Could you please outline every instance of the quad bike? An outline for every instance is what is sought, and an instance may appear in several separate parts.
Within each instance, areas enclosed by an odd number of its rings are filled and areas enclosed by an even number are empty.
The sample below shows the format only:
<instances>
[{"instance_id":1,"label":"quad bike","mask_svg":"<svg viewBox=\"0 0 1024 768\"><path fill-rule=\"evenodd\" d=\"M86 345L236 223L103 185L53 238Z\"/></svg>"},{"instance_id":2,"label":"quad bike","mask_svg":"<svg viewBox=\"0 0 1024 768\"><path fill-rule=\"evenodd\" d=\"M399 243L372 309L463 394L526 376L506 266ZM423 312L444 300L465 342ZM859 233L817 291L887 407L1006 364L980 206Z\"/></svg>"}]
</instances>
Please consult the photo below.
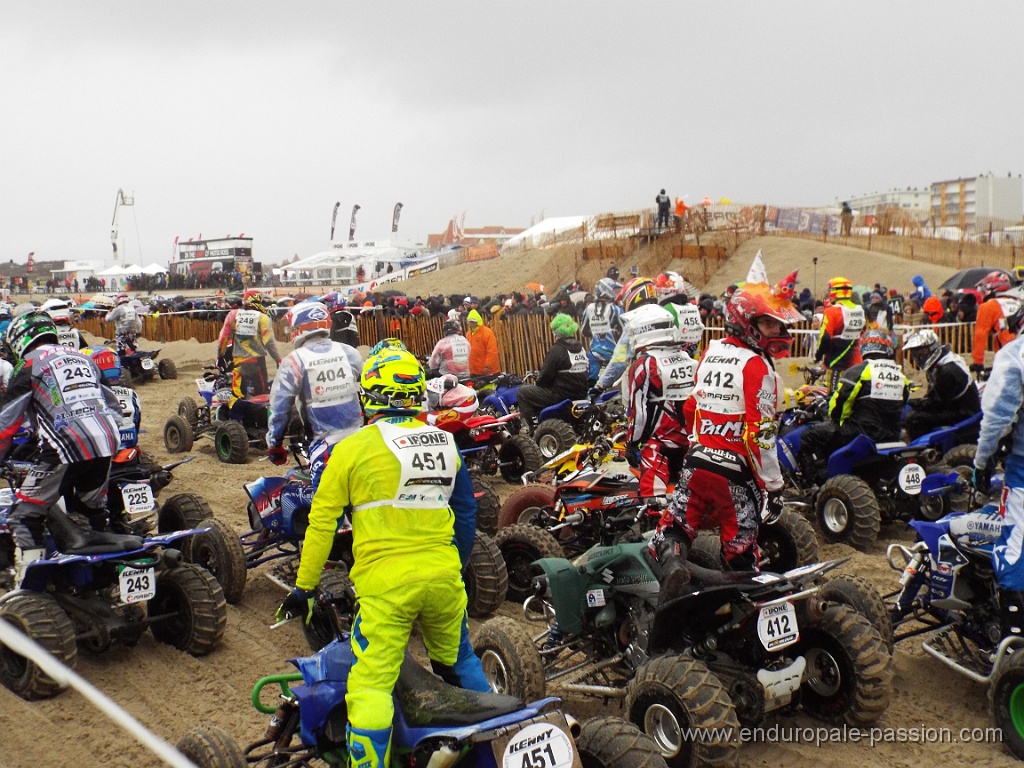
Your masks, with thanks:
<instances>
[{"instance_id":1,"label":"quad bike","mask_svg":"<svg viewBox=\"0 0 1024 768\"><path fill-rule=\"evenodd\" d=\"M825 539L831 543L843 543L863 550L877 539L882 523L914 519L937 520L950 511L957 500L955 484L939 485L931 484L932 492L922 495L923 481L932 476L948 477L952 469L939 461L944 435L955 427L934 433L942 436L926 435L910 443L876 443L862 434L831 455L828 461L828 479L819 487L809 478L807 468L802 466L798 458L802 436L808 427L804 425L780 435L777 440L777 453L786 483L786 503L795 507L813 508Z\"/></svg>"},{"instance_id":2,"label":"quad bike","mask_svg":"<svg viewBox=\"0 0 1024 768\"><path fill-rule=\"evenodd\" d=\"M157 376L161 379L177 379L177 369L174 361L167 359L156 361L161 350L146 351L136 350L129 353L118 353L121 365L121 382L123 386L130 387L136 384L147 382Z\"/></svg>"},{"instance_id":3,"label":"quad bike","mask_svg":"<svg viewBox=\"0 0 1024 768\"><path fill-rule=\"evenodd\" d=\"M921 646L928 654L974 682L989 686L996 722L1001 730L1003 742L1015 757L1024 761L1024 720L1021 707L1024 700L1024 636L1005 633L1001 615L1005 609L993 566L993 545L1003 533L1003 521L996 504L988 504L978 510L964 514L950 514L937 521L910 521L918 537L912 546L892 543L886 552L890 566L900 573L899 589L885 596L890 606L895 642L926 634Z\"/></svg>"},{"instance_id":4,"label":"quad bike","mask_svg":"<svg viewBox=\"0 0 1024 768\"><path fill-rule=\"evenodd\" d=\"M609 545L621 539L635 538L655 528L664 510L665 501L641 499L637 474L622 462L604 462L612 444L607 438L601 438L576 471L569 474L555 487L538 484L526 485L511 494L502 506L496 543L502 553L509 575L509 600L522 601L532 592L533 562L543 557L576 557L598 544ZM758 540L761 565L781 571L816 562L818 557L817 541L812 526L792 509L786 509L776 524L760 526ZM718 536L709 539L706 534L697 538L705 550L718 561L721 557Z\"/></svg>"},{"instance_id":5,"label":"quad bike","mask_svg":"<svg viewBox=\"0 0 1024 768\"><path fill-rule=\"evenodd\" d=\"M196 656L205 655L218 645L226 627L226 604L222 589L212 575L201 566L185 562L176 547L205 530L187 529L143 537L100 533L78 526L62 513L54 511L48 517L53 536L48 539L45 558L28 564L21 587L0 597L0 618L16 626L67 665L74 668L79 647L92 654L104 653L116 642L133 647L148 628L159 641ZM24 699L39 699L56 695L64 685L52 679L33 662L0 645L0 683ZM0 559L5 567L10 564L14 546L5 519L14 494L5 489L0 510ZM62 542L59 551L54 540Z\"/></svg>"},{"instance_id":6,"label":"quad bike","mask_svg":"<svg viewBox=\"0 0 1024 768\"><path fill-rule=\"evenodd\" d=\"M693 768L735 764L739 742L718 736L715 729L737 732L741 726L758 726L769 712L792 710L798 707L826 722L859 726L877 722L888 706L892 676L891 655L872 621L850 606L859 602L877 609L882 600L866 581L830 575L843 561L830 561L783 572L724 573L690 563L691 591L659 607L659 567L643 542L595 548L573 562L559 558L541 559L535 595L524 603L524 617L547 626L533 641L522 624L504 616L487 621L474 644L487 676L513 695L543 695L551 682L567 693L623 700L627 718L654 739L670 766Z\"/></svg>"},{"instance_id":7,"label":"quad bike","mask_svg":"<svg viewBox=\"0 0 1024 768\"><path fill-rule=\"evenodd\" d=\"M531 766L551 768L664 768L665 764L652 741L631 724L608 716L580 723L560 710L557 698L546 698L527 704L515 697L499 693L477 693L449 686L406 655L394 691L395 709L389 768L404 766ZM256 682L251 699L258 712L272 717L263 736L243 749L229 734L212 725L197 726L177 741L177 748L199 768L240 768L247 765L262 768L276 766L349 765L346 742L347 712L345 702L348 674L355 660L343 623L334 620L332 630L338 638L308 657L290 660L299 672L266 677ZM337 599L323 590L317 600L346 603L329 614L353 611L348 598ZM277 690L276 704L265 704L264 689Z\"/></svg>"},{"instance_id":8,"label":"quad bike","mask_svg":"<svg viewBox=\"0 0 1024 768\"><path fill-rule=\"evenodd\" d=\"M261 477L243 486L250 500L246 507L251 530L240 537L246 569L276 560L281 561L267 573L268 577L284 589L291 590L295 584L301 544L307 528L313 490L299 451L293 450L297 464L281 476ZM473 550L463 575L469 601L467 612L475 618L491 615L506 599L507 575L501 555L493 541L478 527ZM347 572L353 563L350 520L345 514L341 519L326 569L321 576L322 583L348 583ZM480 508L485 505L497 512L497 495L481 478L474 478L475 495Z\"/></svg>"},{"instance_id":9,"label":"quad bike","mask_svg":"<svg viewBox=\"0 0 1024 768\"><path fill-rule=\"evenodd\" d=\"M199 403L188 397L179 401L176 414L167 419L164 428L164 443L168 453L189 452L198 437L207 437L213 440L217 458L224 463L239 464L247 463L250 448L265 449L269 410L269 395L258 395L236 402L232 407L231 370L215 366L207 366L201 379L195 381L203 402ZM299 420L293 415L286 437L292 444L304 441L305 437Z\"/></svg>"},{"instance_id":10,"label":"quad bike","mask_svg":"<svg viewBox=\"0 0 1024 768\"><path fill-rule=\"evenodd\" d=\"M476 413L477 398L468 388L462 387L471 397L471 404L466 404L462 411L446 406L444 399L448 391L459 392L453 386L457 380L452 375L433 379L427 382L427 402L429 410L420 415L423 420L452 434L463 460L471 473L493 475L499 473L506 482L518 482L523 475L537 470L542 462L540 451L532 439L520 433L520 416L516 413L497 416L488 412Z\"/></svg>"}]
</instances>

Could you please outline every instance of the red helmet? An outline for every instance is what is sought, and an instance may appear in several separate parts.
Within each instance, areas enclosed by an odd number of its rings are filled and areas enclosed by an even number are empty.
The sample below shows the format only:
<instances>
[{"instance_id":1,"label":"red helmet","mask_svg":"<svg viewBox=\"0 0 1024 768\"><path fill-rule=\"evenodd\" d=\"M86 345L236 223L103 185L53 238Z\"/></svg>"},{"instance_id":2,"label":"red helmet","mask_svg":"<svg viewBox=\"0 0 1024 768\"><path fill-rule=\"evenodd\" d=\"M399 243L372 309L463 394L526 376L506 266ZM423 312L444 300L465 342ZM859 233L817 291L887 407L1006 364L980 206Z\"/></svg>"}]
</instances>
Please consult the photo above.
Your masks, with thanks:
<instances>
[{"instance_id":1,"label":"red helmet","mask_svg":"<svg viewBox=\"0 0 1024 768\"><path fill-rule=\"evenodd\" d=\"M787 357L794 340L785 327L801 318L790 302L759 292L740 290L733 294L726 307L726 330L752 348L762 350L771 357ZM766 336L757 328L756 321L763 317L770 317L784 324L782 332L779 336Z\"/></svg>"},{"instance_id":2,"label":"red helmet","mask_svg":"<svg viewBox=\"0 0 1024 768\"><path fill-rule=\"evenodd\" d=\"M257 289L246 289L243 295L242 302L244 307L258 310L262 312L266 311L264 302L264 298L261 292Z\"/></svg>"},{"instance_id":3,"label":"red helmet","mask_svg":"<svg viewBox=\"0 0 1024 768\"><path fill-rule=\"evenodd\" d=\"M1000 271L992 271L976 284L976 288L985 296L994 293L1001 293L1009 290L1012 286L1009 277L1004 273Z\"/></svg>"},{"instance_id":4,"label":"red helmet","mask_svg":"<svg viewBox=\"0 0 1024 768\"><path fill-rule=\"evenodd\" d=\"M615 300L620 301L624 311L628 312L648 303L656 303L658 297L656 285L650 278L642 277L637 277L625 284Z\"/></svg>"}]
</instances>

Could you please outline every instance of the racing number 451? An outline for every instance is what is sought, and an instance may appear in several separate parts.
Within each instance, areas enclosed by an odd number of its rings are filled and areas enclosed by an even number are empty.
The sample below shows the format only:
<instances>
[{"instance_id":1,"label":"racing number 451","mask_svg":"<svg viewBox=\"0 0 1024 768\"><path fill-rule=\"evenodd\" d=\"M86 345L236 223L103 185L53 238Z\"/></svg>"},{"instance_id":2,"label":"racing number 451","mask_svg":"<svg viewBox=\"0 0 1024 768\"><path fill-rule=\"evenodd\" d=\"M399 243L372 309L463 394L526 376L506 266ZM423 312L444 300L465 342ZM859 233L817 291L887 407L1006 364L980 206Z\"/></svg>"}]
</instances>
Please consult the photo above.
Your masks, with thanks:
<instances>
[{"instance_id":1,"label":"racing number 451","mask_svg":"<svg viewBox=\"0 0 1024 768\"><path fill-rule=\"evenodd\" d=\"M439 469L444 472L447 468L444 453L440 452L433 454L427 451L422 451L415 454L412 459L411 463L414 468L420 470L431 470Z\"/></svg>"}]
</instances>

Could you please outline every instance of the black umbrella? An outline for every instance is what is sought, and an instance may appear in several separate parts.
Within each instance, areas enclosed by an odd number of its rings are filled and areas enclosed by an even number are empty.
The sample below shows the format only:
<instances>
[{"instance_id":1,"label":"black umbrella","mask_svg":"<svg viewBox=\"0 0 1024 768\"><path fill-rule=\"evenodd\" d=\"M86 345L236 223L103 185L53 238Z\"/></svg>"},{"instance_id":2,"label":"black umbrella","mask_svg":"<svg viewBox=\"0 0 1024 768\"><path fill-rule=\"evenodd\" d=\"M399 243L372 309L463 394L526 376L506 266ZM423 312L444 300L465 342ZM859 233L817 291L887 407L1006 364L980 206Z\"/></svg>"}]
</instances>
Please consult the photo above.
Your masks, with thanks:
<instances>
[{"instance_id":1,"label":"black umbrella","mask_svg":"<svg viewBox=\"0 0 1024 768\"><path fill-rule=\"evenodd\" d=\"M987 275L994 271L1003 273L1007 276L1012 284L1016 282L1012 274L1003 269L994 267L986 267L982 266L962 269L949 278L940 285L938 289L940 293L945 290L957 291L967 288L973 288Z\"/></svg>"}]
</instances>

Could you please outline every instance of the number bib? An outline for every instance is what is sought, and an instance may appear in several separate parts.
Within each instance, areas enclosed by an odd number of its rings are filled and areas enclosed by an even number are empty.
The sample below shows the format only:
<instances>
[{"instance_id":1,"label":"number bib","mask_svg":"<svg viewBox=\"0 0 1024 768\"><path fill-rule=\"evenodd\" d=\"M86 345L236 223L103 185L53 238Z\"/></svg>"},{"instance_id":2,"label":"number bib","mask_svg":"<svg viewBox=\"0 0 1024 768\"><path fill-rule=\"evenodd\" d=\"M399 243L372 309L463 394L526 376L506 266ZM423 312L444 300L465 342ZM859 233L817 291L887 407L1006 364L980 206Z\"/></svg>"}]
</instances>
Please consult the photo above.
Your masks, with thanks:
<instances>
[{"instance_id":1,"label":"number bib","mask_svg":"<svg viewBox=\"0 0 1024 768\"><path fill-rule=\"evenodd\" d=\"M730 415L745 414L745 400L743 392L743 370L748 361L756 354L750 350L726 345L716 341L711 343L697 369L696 382L693 392L700 409L712 413Z\"/></svg>"},{"instance_id":2,"label":"number bib","mask_svg":"<svg viewBox=\"0 0 1024 768\"><path fill-rule=\"evenodd\" d=\"M904 390L904 377L901 369L895 362L886 360L871 360L870 365L871 371L869 384L870 388L869 398L889 401L902 401Z\"/></svg>"},{"instance_id":3,"label":"number bib","mask_svg":"<svg viewBox=\"0 0 1024 768\"><path fill-rule=\"evenodd\" d=\"M593 304L593 308L589 313L589 325L592 336L598 336L612 333L611 312L610 305L605 305L604 312L597 311L597 305Z\"/></svg>"},{"instance_id":4,"label":"number bib","mask_svg":"<svg viewBox=\"0 0 1024 768\"><path fill-rule=\"evenodd\" d=\"M659 374L662 384L662 399L666 401L684 401L689 397L694 387L697 362L681 351L675 352L662 351L654 354Z\"/></svg>"},{"instance_id":5,"label":"number bib","mask_svg":"<svg viewBox=\"0 0 1024 768\"><path fill-rule=\"evenodd\" d=\"M503 750L500 763L501 768L570 768L578 764L572 740L566 732L561 728L549 723L532 723L513 735Z\"/></svg>"},{"instance_id":6,"label":"number bib","mask_svg":"<svg viewBox=\"0 0 1024 768\"><path fill-rule=\"evenodd\" d=\"M468 366L471 352L471 348L469 342L465 337L460 336L455 338L450 348L451 349L452 363L463 366Z\"/></svg>"},{"instance_id":7,"label":"number bib","mask_svg":"<svg viewBox=\"0 0 1024 768\"><path fill-rule=\"evenodd\" d=\"M70 404L87 400L101 400L102 396L99 383L94 370L87 360L76 356L64 355L47 362L55 376L56 385L63 403Z\"/></svg>"},{"instance_id":8,"label":"number bib","mask_svg":"<svg viewBox=\"0 0 1024 768\"><path fill-rule=\"evenodd\" d=\"M260 313L254 310L240 310L236 313L235 320L235 336L249 338L254 337L258 334L259 326Z\"/></svg>"},{"instance_id":9,"label":"number bib","mask_svg":"<svg viewBox=\"0 0 1024 768\"><path fill-rule=\"evenodd\" d=\"M568 354L570 362L570 367L564 372L571 373L584 373L588 371L589 363L587 357L586 352L582 350L578 352L569 351Z\"/></svg>"},{"instance_id":10,"label":"number bib","mask_svg":"<svg viewBox=\"0 0 1024 768\"><path fill-rule=\"evenodd\" d=\"M843 315L843 321L844 327L842 332L837 337L843 340L852 341L858 339L865 328L866 322L865 314L863 308L859 307L849 308L844 305L840 305Z\"/></svg>"},{"instance_id":11,"label":"number bib","mask_svg":"<svg viewBox=\"0 0 1024 768\"><path fill-rule=\"evenodd\" d=\"M157 509L151 485L145 483L126 483L121 485L122 498L126 512L131 516Z\"/></svg>"},{"instance_id":12,"label":"number bib","mask_svg":"<svg viewBox=\"0 0 1024 768\"><path fill-rule=\"evenodd\" d=\"M62 325L57 326L58 343L62 346L67 346L77 350L79 347L79 337L78 332L74 328Z\"/></svg>"},{"instance_id":13,"label":"number bib","mask_svg":"<svg viewBox=\"0 0 1024 768\"><path fill-rule=\"evenodd\" d=\"M344 353L320 355L301 347L297 353L306 370L312 403L318 405L331 405L352 400L357 394L357 383L351 370L351 364Z\"/></svg>"},{"instance_id":14,"label":"number bib","mask_svg":"<svg viewBox=\"0 0 1024 768\"><path fill-rule=\"evenodd\" d=\"M1001 331L1008 329L1007 328L1006 318L1010 317L1020 309L1021 303L1017 300L1007 297L997 297L996 300L1002 309L1003 317L999 319L998 328Z\"/></svg>"},{"instance_id":15,"label":"number bib","mask_svg":"<svg viewBox=\"0 0 1024 768\"><path fill-rule=\"evenodd\" d=\"M442 430L428 427L411 429L381 421L377 426L386 446L399 461L401 472L395 497L389 500L356 507L391 505L404 508L431 508L446 507L453 491L455 474L459 465L459 454L451 434Z\"/></svg>"}]
</instances>

